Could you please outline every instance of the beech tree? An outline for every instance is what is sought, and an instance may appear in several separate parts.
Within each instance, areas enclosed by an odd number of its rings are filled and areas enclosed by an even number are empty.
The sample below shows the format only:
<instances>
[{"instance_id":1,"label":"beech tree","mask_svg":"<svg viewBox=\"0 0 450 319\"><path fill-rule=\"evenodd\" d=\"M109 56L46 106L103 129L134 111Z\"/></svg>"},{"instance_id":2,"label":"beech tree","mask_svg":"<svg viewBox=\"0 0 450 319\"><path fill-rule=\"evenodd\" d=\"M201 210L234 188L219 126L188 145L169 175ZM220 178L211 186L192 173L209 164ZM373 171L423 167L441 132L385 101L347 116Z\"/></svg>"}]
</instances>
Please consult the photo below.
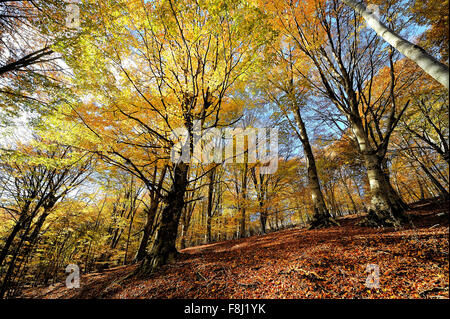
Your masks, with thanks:
<instances>
[{"instance_id":1,"label":"beech tree","mask_svg":"<svg viewBox=\"0 0 450 319\"><path fill-rule=\"evenodd\" d=\"M274 60L271 64L275 67L269 74L268 80L270 85L264 88L271 101L277 105L302 144L306 160L307 173L314 210L314 214L310 224L311 228L318 228L338 224L331 216L327 208L322 192L314 156L305 123L302 114L305 110L309 95L310 86L296 70L302 62L302 57L297 55L294 45L284 38L280 40L282 44L280 48L274 52Z\"/></svg>"},{"instance_id":2,"label":"beech tree","mask_svg":"<svg viewBox=\"0 0 450 319\"><path fill-rule=\"evenodd\" d=\"M247 3L225 1L221 2L184 3L171 1L150 2L116 3L100 2L93 12L94 16L102 21L102 27L83 37L73 55L66 55L67 62L73 68L79 82L79 90L96 98L96 102L83 104L72 111L72 117L79 117L79 124L92 140L80 145L87 138L81 138L78 145L96 153L105 160L127 171L143 181L150 191L155 191L163 203L160 223L152 248L142 266L140 273L147 273L174 259L177 253L175 245L179 220L184 207L184 198L189 182L189 162L170 160L172 148L177 143L172 134L178 128L185 130L188 135L187 145L189 153L193 153L195 129L206 129L223 126L236 118L233 108L238 107L230 98L230 92L244 81L257 66L259 47L266 41L261 11ZM148 173L146 167L157 162L163 167L167 166L167 181L161 188ZM105 63L99 68L98 61L92 60L92 55ZM90 148L93 143L99 143L96 149ZM97 79L97 84L92 86L92 78ZM104 112L98 112L99 102Z\"/></svg>"},{"instance_id":3,"label":"beech tree","mask_svg":"<svg viewBox=\"0 0 450 319\"><path fill-rule=\"evenodd\" d=\"M40 141L41 145L33 146L21 146L15 151L1 151L2 162L0 173L5 182L3 186L2 199L0 208L10 214L14 221L13 225L0 252L0 264L2 271L2 283L0 291L0 297L3 297L8 290L11 279L14 275L17 265L16 261L22 252L26 257L30 252L32 246L36 244L43 224L56 205L60 201L71 191L79 185L89 176L90 158L85 155L74 152L70 147L63 147L56 145L49 145ZM5 263L7 255L11 256L10 260Z\"/></svg>"},{"instance_id":4,"label":"beech tree","mask_svg":"<svg viewBox=\"0 0 450 319\"><path fill-rule=\"evenodd\" d=\"M67 27L66 2L56 1L0 1L0 285L0 297L22 296L25 288L64 282L66 265L75 263L84 274L123 266L91 277L115 281L103 291L101 297L113 295L119 283L134 276L147 277L180 256L175 265L164 267L154 284L168 283L169 296L200 296L198 288L224 296L231 288L235 297L245 292L228 279L251 268L257 276L285 273L287 263L304 264L309 270L294 268L313 281L320 279L311 267L325 271L329 262L365 245L333 237L337 234L357 231L358 236L371 235L371 245L375 245L373 232L358 226L382 227L403 241L396 227L405 226L414 234L418 228L442 249L446 243L435 239L445 235L444 217L437 213L449 198L449 152L448 89L430 75L442 80L442 67L419 47L424 48L446 65L448 56L446 10L449 1L392 1L379 5L379 20L361 1L319 0L198 0L172 1L88 0L69 5L80 9L79 29ZM430 259L431 269L446 258L445 254L421 257L426 245L419 244L416 257ZM295 258L311 247L325 262L311 263L310 258ZM196 287L172 286L173 277L185 275ZM355 264L376 255L376 249L363 250ZM409 245L393 241L396 250L403 248L409 257L416 240ZM344 268L327 274L336 277L327 284L338 284ZM19 132L12 115L29 120ZM286 257L286 262L264 266L268 258ZM417 39L417 47L403 40L413 34ZM58 284L49 296L66 288ZM292 227L298 228L275 234L268 233ZM321 249L335 244L346 249ZM274 250L292 247L285 255ZM254 289L258 295L274 289ZM99 290L82 289L82 296ZM199 269L206 261L215 267ZM420 267L419 279L429 270ZM328 295L338 296L336 291L323 290ZM80 296L75 288L66 295ZM286 285L271 282L279 290ZM270 151L269 175L266 160ZM329 228L309 231L305 228ZM153 287L145 293L153 296Z\"/></svg>"},{"instance_id":5,"label":"beech tree","mask_svg":"<svg viewBox=\"0 0 450 319\"><path fill-rule=\"evenodd\" d=\"M364 159L371 192L371 207L366 223L372 225L399 225L403 220L404 203L392 187L390 183L383 164L391 135L408 105L408 100L402 105L397 105L394 57L392 50L387 54L380 51L382 47L377 37L367 33L356 33L356 29L361 22L348 10L338 5L337 0L324 3L319 1L302 8L300 3L287 3L285 9L290 13L284 17L280 15L280 8L275 8L276 20L295 43L297 48L315 67L311 70L298 70L317 93L329 99L346 118ZM391 64L387 70L390 81L384 84L384 90L374 90L374 75L381 70L382 58L376 58L377 53ZM311 18L308 14L308 10L313 10L314 14Z\"/></svg>"},{"instance_id":6,"label":"beech tree","mask_svg":"<svg viewBox=\"0 0 450 319\"><path fill-rule=\"evenodd\" d=\"M448 90L449 88L449 70L448 66L440 62L429 54L421 47L408 41L395 32L380 21L380 17L378 17L363 4L353 0L342 0L364 18L368 25L381 37L392 46L408 58L416 63L428 74L441 84Z\"/></svg>"}]
</instances>

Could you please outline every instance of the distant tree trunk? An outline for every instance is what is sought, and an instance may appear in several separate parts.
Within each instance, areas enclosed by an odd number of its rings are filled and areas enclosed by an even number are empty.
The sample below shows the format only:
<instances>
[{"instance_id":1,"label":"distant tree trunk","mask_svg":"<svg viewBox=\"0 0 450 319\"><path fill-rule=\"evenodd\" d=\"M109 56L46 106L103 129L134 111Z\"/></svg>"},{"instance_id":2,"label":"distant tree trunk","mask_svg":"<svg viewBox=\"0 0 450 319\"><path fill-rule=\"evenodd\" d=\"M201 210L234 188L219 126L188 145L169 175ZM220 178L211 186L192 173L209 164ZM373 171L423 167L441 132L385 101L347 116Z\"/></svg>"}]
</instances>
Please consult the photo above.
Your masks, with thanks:
<instances>
[{"instance_id":1,"label":"distant tree trunk","mask_svg":"<svg viewBox=\"0 0 450 319\"><path fill-rule=\"evenodd\" d=\"M255 168L251 168L250 171L253 182L255 189L258 203L259 207L259 212L261 231L262 233L266 233L267 229L266 227L267 223L267 207L264 207L267 199L267 192L266 188L268 179L264 179L266 175L258 173L257 175ZM259 175L259 180L258 178Z\"/></svg>"},{"instance_id":2,"label":"distant tree trunk","mask_svg":"<svg viewBox=\"0 0 450 319\"><path fill-rule=\"evenodd\" d=\"M267 212L265 208L264 207L264 199L263 191L261 190L258 195L259 210L260 220L261 231L264 235L267 231Z\"/></svg>"},{"instance_id":3,"label":"distant tree trunk","mask_svg":"<svg viewBox=\"0 0 450 319\"><path fill-rule=\"evenodd\" d=\"M207 229L206 234L206 241L207 243L211 243L212 241L211 224L211 222L212 218L208 216L207 219L206 231Z\"/></svg>"},{"instance_id":4,"label":"distant tree trunk","mask_svg":"<svg viewBox=\"0 0 450 319\"><path fill-rule=\"evenodd\" d=\"M306 222L304 221L303 214L302 215L300 208L298 211L300 220L302 224L302 225L306 225Z\"/></svg>"},{"instance_id":5,"label":"distant tree trunk","mask_svg":"<svg viewBox=\"0 0 450 319\"><path fill-rule=\"evenodd\" d=\"M420 195L420 199L418 200L424 200L425 198L425 192L422 184L419 180L417 183L419 187Z\"/></svg>"},{"instance_id":6,"label":"distant tree trunk","mask_svg":"<svg viewBox=\"0 0 450 319\"><path fill-rule=\"evenodd\" d=\"M242 177L242 183L241 187L242 197L242 203L240 203L241 216L240 217L240 228L239 232L241 238L245 237L245 235L246 229L245 231L246 224L245 226L246 218L246 203L245 203L247 196L247 181L248 173L247 171L248 167L247 163L248 162L244 163L244 169Z\"/></svg>"},{"instance_id":7,"label":"distant tree trunk","mask_svg":"<svg viewBox=\"0 0 450 319\"><path fill-rule=\"evenodd\" d=\"M196 205L196 202L191 202L186 206L184 210L184 214L182 216L182 231L180 243L181 249L187 248L186 247L186 238L189 228L192 215Z\"/></svg>"},{"instance_id":8,"label":"distant tree trunk","mask_svg":"<svg viewBox=\"0 0 450 319\"><path fill-rule=\"evenodd\" d=\"M181 227L181 231L180 248L182 249L186 248L186 237L188 229L189 222L185 219L187 219L188 210L190 209L190 205L189 205L185 207L181 218L182 219L181 223L182 223Z\"/></svg>"},{"instance_id":9,"label":"distant tree trunk","mask_svg":"<svg viewBox=\"0 0 450 319\"><path fill-rule=\"evenodd\" d=\"M165 199L166 205L163 209L160 223L154 244L149 254L135 273L139 276L144 276L158 269L163 265L173 261L177 255L176 243L178 226L181 214L184 204L184 197L188 182L188 164L180 162L176 164L174 168L173 179L173 183Z\"/></svg>"},{"instance_id":10,"label":"distant tree trunk","mask_svg":"<svg viewBox=\"0 0 450 319\"><path fill-rule=\"evenodd\" d=\"M275 227L277 230L280 229L279 222L278 210L276 208L275 211Z\"/></svg>"},{"instance_id":11,"label":"distant tree trunk","mask_svg":"<svg viewBox=\"0 0 450 319\"><path fill-rule=\"evenodd\" d=\"M311 220L310 215L308 213L308 209L306 205L305 206L305 212L307 223L309 224Z\"/></svg>"},{"instance_id":12,"label":"distant tree trunk","mask_svg":"<svg viewBox=\"0 0 450 319\"><path fill-rule=\"evenodd\" d=\"M264 235L267 231L266 227L267 223L267 217L266 212L262 211L260 211L260 220L261 230Z\"/></svg>"},{"instance_id":13,"label":"distant tree trunk","mask_svg":"<svg viewBox=\"0 0 450 319\"><path fill-rule=\"evenodd\" d=\"M357 214L357 209L356 204L351 194L350 189L341 171L339 171L339 174L340 176L345 189L348 197L349 197L352 207L353 213L356 214Z\"/></svg>"},{"instance_id":14,"label":"distant tree trunk","mask_svg":"<svg viewBox=\"0 0 450 319\"><path fill-rule=\"evenodd\" d=\"M334 184L330 183L329 188L330 199L330 203L332 208L332 212L334 217L341 216L341 212L338 204L336 200L334 189Z\"/></svg>"},{"instance_id":15,"label":"distant tree trunk","mask_svg":"<svg viewBox=\"0 0 450 319\"><path fill-rule=\"evenodd\" d=\"M29 245L27 247L26 251L32 247L32 244L38 240L38 237L44 223L46 219L50 213L50 209L45 209L43 213L39 216L38 220L34 226L33 232L31 234L28 238L27 240L29 243ZM27 254L27 253L28 252L24 253Z\"/></svg>"},{"instance_id":16,"label":"distant tree trunk","mask_svg":"<svg viewBox=\"0 0 450 319\"><path fill-rule=\"evenodd\" d=\"M450 196L449 197L449 193L447 190L434 176L430 171L422 162L418 161L420 166L422 169L426 174L439 193L443 198L448 199Z\"/></svg>"},{"instance_id":17,"label":"distant tree trunk","mask_svg":"<svg viewBox=\"0 0 450 319\"><path fill-rule=\"evenodd\" d=\"M360 186L359 186L355 177L354 175L352 178L352 180L355 185L356 191L357 189L358 196L361 202L363 212L367 212L368 210L365 203L365 199L362 193L361 194Z\"/></svg>"},{"instance_id":18,"label":"distant tree trunk","mask_svg":"<svg viewBox=\"0 0 450 319\"><path fill-rule=\"evenodd\" d=\"M274 230L275 228L272 222L273 222L273 218L269 218L267 219L268 225L270 230Z\"/></svg>"},{"instance_id":19,"label":"distant tree trunk","mask_svg":"<svg viewBox=\"0 0 450 319\"><path fill-rule=\"evenodd\" d=\"M186 239L185 224L183 221L181 225L180 243L180 249L185 249L186 247Z\"/></svg>"},{"instance_id":20,"label":"distant tree trunk","mask_svg":"<svg viewBox=\"0 0 450 319\"><path fill-rule=\"evenodd\" d=\"M245 237L246 227L245 221L246 217L246 211L245 207L241 207L240 212L240 223L239 230L240 238L244 238Z\"/></svg>"},{"instance_id":21,"label":"distant tree trunk","mask_svg":"<svg viewBox=\"0 0 450 319\"><path fill-rule=\"evenodd\" d=\"M206 215L207 219L207 235L206 233L207 238L207 242L210 243L212 242L211 225L211 223L213 215L213 200L214 192L215 172L215 168L211 168L209 172L208 173L208 199Z\"/></svg>"},{"instance_id":22,"label":"distant tree trunk","mask_svg":"<svg viewBox=\"0 0 450 319\"><path fill-rule=\"evenodd\" d=\"M127 263L127 259L129 250L129 246L131 234L132 228L133 223L136 211L134 208L130 219L129 225L127 238L126 243L126 247L124 256L123 265L126 265Z\"/></svg>"},{"instance_id":23,"label":"distant tree trunk","mask_svg":"<svg viewBox=\"0 0 450 319\"><path fill-rule=\"evenodd\" d=\"M384 24L362 4L354 0L344 0L342 1L352 8L363 17L369 26L382 38L401 53L413 61L428 74L449 90L449 67L438 61L430 55L422 48L410 42L399 35L389 28Z\"/></svg>"}]
</instances>

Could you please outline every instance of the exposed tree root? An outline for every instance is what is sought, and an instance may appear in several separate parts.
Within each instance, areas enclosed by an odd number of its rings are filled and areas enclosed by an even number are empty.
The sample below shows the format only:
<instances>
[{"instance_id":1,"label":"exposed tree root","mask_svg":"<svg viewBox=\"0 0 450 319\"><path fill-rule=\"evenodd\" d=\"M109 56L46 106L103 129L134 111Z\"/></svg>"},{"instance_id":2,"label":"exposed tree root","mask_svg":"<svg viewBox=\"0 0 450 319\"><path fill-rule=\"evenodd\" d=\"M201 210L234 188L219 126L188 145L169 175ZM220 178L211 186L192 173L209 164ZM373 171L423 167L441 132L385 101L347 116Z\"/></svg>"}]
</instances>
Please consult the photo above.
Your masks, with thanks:
<instances>
[{"instance_id":1,"label":"exposed tree root","mask_svg":"<svg viewBox=\"0 0 450 319\"><path fill-rule=\"evenodd\" d=\"M367 216L357 224L360 226L367 227L390 227L399 228L409 220L401 209L390 209L378 210L370 209Z\"/></svg>"},{"instance_id":2,"label":"exposed tree root","mask_svg":"<svg viewBox=\"0 0 450 319\"><path fill-rule=\"evenodd\" d=\"M147 277L158 270L164 265L174 262L179 253L176 251L172 251L166 252L160 254L148 255L143 261L141 265L137 267L132 275L138 278L142 278Z\"/></svg>"},{"instance_id":3,"label":"exposed tree root","mask_svg":"<svg viewBox=\"0 0 450 319\"><path fill-rule=\"evenodd\" d=\"M331 227L336 226L340 226L340 224L328 214L327 215L323 214L315 214L310 222L309 229L317 229Z\"/></svg>"}]
</instances>

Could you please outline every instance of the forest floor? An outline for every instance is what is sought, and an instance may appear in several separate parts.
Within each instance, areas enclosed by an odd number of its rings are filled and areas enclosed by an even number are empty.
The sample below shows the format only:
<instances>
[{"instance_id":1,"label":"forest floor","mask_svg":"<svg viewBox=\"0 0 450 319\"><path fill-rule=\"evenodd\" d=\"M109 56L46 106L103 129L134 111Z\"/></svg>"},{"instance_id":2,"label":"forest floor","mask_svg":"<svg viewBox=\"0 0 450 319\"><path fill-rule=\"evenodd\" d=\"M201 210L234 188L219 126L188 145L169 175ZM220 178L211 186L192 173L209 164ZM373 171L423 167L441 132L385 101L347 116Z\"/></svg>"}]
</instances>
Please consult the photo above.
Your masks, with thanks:
<instances>
[{"instance_id":1,"label":"forest floor","mask_svg":"<svg viewBox=\"0 0 450 319\"><path fill-rule=\"evenodd\" d=\"M81 275L81 288L67 289L63 282L48 287L30 288L23 291L21 298L270 298L449 298L449 205L424 201L416 203L408 213L411 217L412 223L402 229L374 229L355 226L362 216L346 216L338 220L342 226L310 231L305 228L293 228L262 235L188 248L183 250L175 263L164 266L161 270L145 279L120 280L135 269L136 265L113 268L102 272ZM379 270L379 288L368 289L365 285L368 274L366 270L368 264L376 264Z\"/></svg>"}]
</instances>

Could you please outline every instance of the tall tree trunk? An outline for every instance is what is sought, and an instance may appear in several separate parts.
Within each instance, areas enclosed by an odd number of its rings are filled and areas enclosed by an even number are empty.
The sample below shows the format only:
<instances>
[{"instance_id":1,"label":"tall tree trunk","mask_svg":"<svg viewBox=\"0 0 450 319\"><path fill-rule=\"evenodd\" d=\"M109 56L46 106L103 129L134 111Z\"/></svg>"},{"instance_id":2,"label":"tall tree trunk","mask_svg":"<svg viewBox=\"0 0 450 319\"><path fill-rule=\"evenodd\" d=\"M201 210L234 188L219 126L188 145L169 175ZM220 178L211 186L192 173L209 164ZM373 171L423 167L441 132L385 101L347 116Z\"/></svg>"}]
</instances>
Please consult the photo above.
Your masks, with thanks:
<instances>
[{"instance_id":1,"label":"tall tree trunk","mask_svg":"<svg viewBox=\"0 0 450 319\"><path fill-rule=\"evenodd\" d=\"M360 189L360 185L358 185L355 175L354 177L353 175L352 180L353 182L357 191L359 199L360 199L362 207L362 210L365 212L369 211L368 210L365 203L365 199Z\"/></svg>"},{"instance_id":2,"label":"tall tree trunk","mask_svg":"<svg viewBox=\"0 0 450 319\"><path fill-rule=\"evenodd\" d=\"M356 214L357 214L357 209L356 204L351 194L350 189L344 176L340 170L339 173L339 174L341 178L343 184L346 191L346 193L350 200L352 207L353 213Z\"/></svg>"},{"instance_id":3,"label":"tall tree trunk","mask_svg":"<svg viewBox=\"0 0 450 319\"><path fill-rule=\"evenodd\" d=\"M184 214L182 216L182 231L180 243L180 248L182 249L186 248L186 239L189 228L192 215L196 205L196 202L191 202L186 206L184 210Z\"/></svg>"},{"instance_id":4,"label":"tall tree trunk","mask_svg":"<svg viewBox=\"0 0 450 319\"><path fill-rule=\"evenodd\" d=\"M314 156L307 133L306 128L300 113L299 107L295 106L294 114L299 133L299 138L302 144L306 160L309 187L311 194L314 211L314 215L310 223L310 228L319 228L326 227L338 224L332 217L327 209L321 189Z\"/></svg>"},{"instance_id":5,"label":"tall tree trunk","mask_svg":"<svg viewBox=\"0 0 450 319\"><path fill-rule=\"evenodd\" d=\"M438 181L430 171L422 162L418 161L420 166L422 169L426 174L432 183L438 191L443 198L448 199L450 198L449 193L445 187Z\"/></svg>"},{"instance_id":6,"label":"tall tree trunk","mask_svg":"<svg viewBox=\"0 0 450 319\"><path fill-rule=\"evenodd\" d=\"M24 221L26 220L26 216L22 215L19 220L14 226L12 230L8 236L2 249L0 253L0 266L1 266L7 255L13 242L16 237L17 233L23 228Z\"/></svg>"},{"instance_id":7,"label":"tall tree trunk","mask_svg":"<svg viewBox=\"0 0 450 319\"><path fill-rule=\"evenodd\" d=\"M240 228L239 232L242 239L243 237L244 239L246 230L245 231L246 225L245 226L246 218L246 203L245 203L247 196L247 184L248 170L247 172L248 167L247 160L244 164L244 170L243 170L241 190L242 196L242 203L240 203L240 214L241 212L240 221Z\"/></svg>"},{"instance_id":8,"label":"tall tree trunk","mask_svg":"<svg viewBox=\"0 0 450 319\"><path fill-rule=\"evenodd\" d=\"M343 0L347 5L351 7L359 14L363 17L368 25L382 38L401 53L413 61L428 74L449 90L449 67L440 62L430 55L422 48L408 41L389 28L384 24L371 12L362 4L354 0Z\"/></svg>"},{"instance_id":9,"label":"tall tree trunk","mask_svg":"<svg viewBox=\"0 0 450 319\"><path fill-rule=\"evenodd\" d=\"M371 226L392 226L397 227L406 219L403 213L404 209L403 204L395 200L396 196L392 194L392 188L388 186L389 181L386 179L385 175L378 162L376 155L366 155L365 158L371 194L371 207L368 216L366 225Z\"/></svg>"},{"instance_id":10,"label":"tall tree trunk","mask_svg":"<svg viewBox=\"0 0 450 319\"><path fill-rule=\"evenodd\" d=\"M264 211L263 211L261 203L260 204L260 220L261 230L264 235L267 231L267 226L266 228L267 222L267 213Z\"/></svg>"},{"instance_id":11,"label":"tall tree trunk","mask_svg":"<svg viewBox=\"0 0 450 319\"><path fill-rule=\"evenodd\" d=\"M126 243L126 247L124 256L123 265L125 265L127 264L127 260L129 249L130 240L132 228L133 223L136 211L136 208L133 208L133 211L130 220L128 229L128 233Z\"/></svg>"},{"instance_id":12,"label":"tall tree trunk","mask_svg":"<svg viewBox=\"0 0 450 319\"><path fill-rule=\"evenodd\" d=\"M146 210L147 215L146 218L146 223L143 230L143 235L142 235L138 250L134 259L135 262L141 261L145 258L146 254L147 245L151 235L153 234L154 228L155 218L157 214L160 201L160 196L159 192L161 191L164 181L167 168L165 164L160 174L158 185L156 190L154 189L151 190L151 202L150 206ZM157 167L155 164L155 169L153 175L153 182L155 182L157 177Z\"/></svg>"},{"instance_id":13,"label":"tall tree trunk","mask_svg":"<svg viewBox=\"0 0 450 319\"><path fill-rule=\"evenodd\" d=\"M21 213L19 219L16 223L8 236L2 249L0 253L0 266L1 266L7 255L13 242L16 237L17 233L24 228L28 218L29 219L30 219L29 212L30 203L31 202L27 201L21 211Z\"/></svg>"},{"instance_id":14,"label":"tall tree trunk","mask_svg":"<svg viewBox=\"0 0 450 319\"><path fill-rule=\"evenodd\" d=\"M279 220L278 209L275 209L275 226L278 231L281 227L279 225Z\"/></svg>"},{"instance_id":15,"label":"tall tree trunk","mask_svg":"<svg viewBox=\"0 0 450 319\"><path fill-rule=\"evenodd\" d=\"M206 241L207 243L211 243L212 241L211 224L211 220L213 219L209 216L207 216L207 221L206 225L207 223L206 231L207 229L206 234Z\"/></svg>"},{"instance_id":16,"label":"tall tree trunk","mask_svg":"<svg viewBox=\"0 0 450 319\"><path fill-rule=\"evenodd\" d=\"M177 233L179 221L184 204L184 198L188 182L188 171L189 165L182 162L175 165L173 177L173 183L165 199L166 206L164 208L162 212L161 220L154 244L149 254L136 272L137 275L146 275L151 273L158 269L163 265L173 261L176 257L178 252L175 245L177 237Z\"/></svg>"},{"instance_id":17,"label":"tall tree trunk","mask_svg":"<svg viewBox=\"0 0 450 319\"><path fill-rule=\"evenodd\" d=\"M214 192L215 172L215 168L211 168L209 172L208 173L208 199L206 215L207 219L207 242L210 243L212 242L211 229L211 223L213 215L213 200Z\"/></svg>"},{"instance_id":18,"label":"tall tree trunk","mask_svg":"<svg viewBox=\"0 0 450 319\"><path fill-rule=\"evenodd\" d=\"M12 254L12 258L9 262L6 273L1 284L0 289L0 299L3 299L8 291L15 267L17 258L19 257L19 254L23 245L27 239L31 227L31 223L32 223L31 219L27 219L25 224L25 228L23 233L19 236L20 240L17 244L13 253Z\"/></svg>"},{"instance_id":19,"label":"tall tree trunk","mask_svg":"<svg viewBox=\"0 0 450 319\"><path fill-rule=\"evenodd\" d=\"M404 203L400 201L398 196L390 184L388 178L382 168L382 160L371 147L367 136L362 126L361 119L357 116L350 116L353 133L357 140L359 147L364 159L369 183L371 198L371 206L369 210L367 218L363 220L362 225L374 227L383 226L391 226L398 227L405 220L404 209L405 211Z\"/></svg>"},{"instance_id":20,"label":"tall tree trunk","mask_svg":"<svg viewBox=\"0 0 450 319\"><path fill-rule=\"evenodd\" d=\"M302 225L306 225L306 222L304 220L303 215L299 207L298 210L299 220L301 221Z\"/></svg>"},{"instance_id":21,"label":"tall tree trunk","mask_svg":"<svg viewBox=\"0 0 450 319\"><path fill-rule=\"evenodd\" d=\"M151 233L152 235L153 226L156 214L158 209L159 204L159 200L153 199L150 206L146 211L146 223L144 227L138 250L134 259L138 262L144 259L146 255L146 250Z\"/></svg>"},{"instance_id":22,"label":"tall tree trunk","mask_svg":"<svg viewBox=\"0 0 450 319\"><path fill-rule=\"evenodd\" d=\"M39 239L39 234L46 219L50 213L51 209L55 206L56 201L45 207L43 213L39 216L38 220L34 225L32 233L28 236L26 236L24 243L24 247L21 253L22 258L22 262L20 263L18 267L16 265L16 263L10 264L10 271L12 275L14 268L18 268L16 269L15 273L16 273L15 277L12 277L10 281L15 284L16 288L20 288L18 283L20 282L16 282L16 278L19 277L19 281L23 278L22 273L26 273L27 268L26 266L27 260L32 253L36 244L38 243ZM20 269L25 265L24 270ZM17 253L19 255L20 248ZM31 224L30 227L31 230Z\"/></svg>"}]
</instances>

